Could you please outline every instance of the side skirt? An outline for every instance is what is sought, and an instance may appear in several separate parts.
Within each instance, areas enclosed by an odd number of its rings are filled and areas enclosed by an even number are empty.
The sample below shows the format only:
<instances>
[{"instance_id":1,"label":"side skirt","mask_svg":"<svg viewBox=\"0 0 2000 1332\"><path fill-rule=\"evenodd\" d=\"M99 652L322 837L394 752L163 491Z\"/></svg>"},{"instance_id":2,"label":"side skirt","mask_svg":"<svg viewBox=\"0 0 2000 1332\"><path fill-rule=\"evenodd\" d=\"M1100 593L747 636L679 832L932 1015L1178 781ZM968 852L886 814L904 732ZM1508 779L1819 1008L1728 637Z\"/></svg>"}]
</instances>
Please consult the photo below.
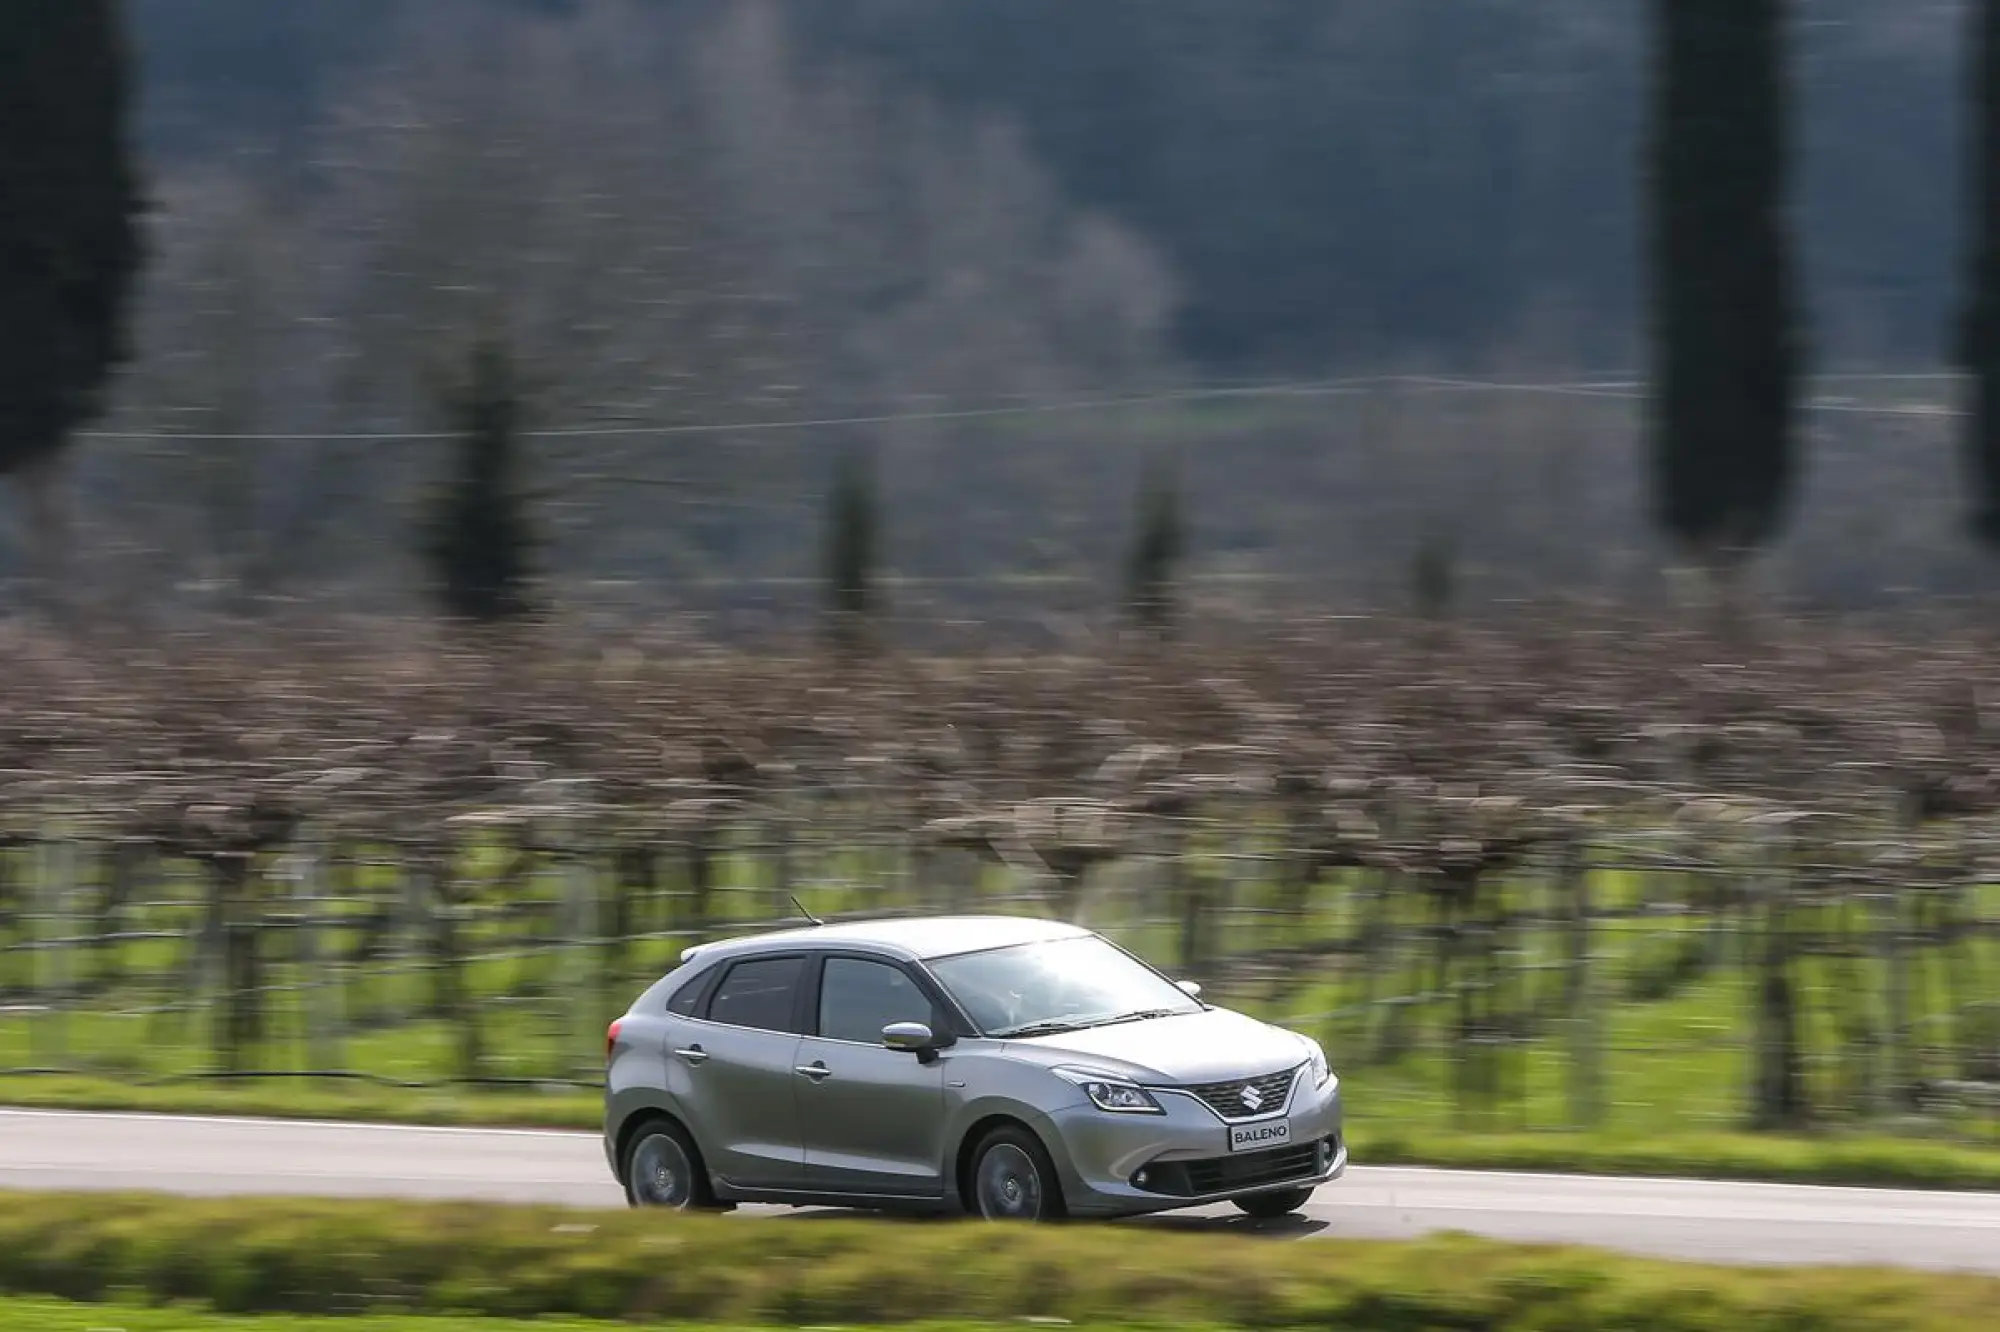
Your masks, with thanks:
<instances>
[{"instance_id":1,"label":"side skirt","mask_svg":"<svg viewBox=\"0 0 2000 1332\"><path fill-rule=\"evenodd\" d=\"M749 1204L842 1209L910 1215L952 1215L963 1212L954 1193L943 1197L920 1197L751 1188L739 1186L717 1177L712 1177L711 1186L718 1200Z\"/></svg>"}]
</instances>

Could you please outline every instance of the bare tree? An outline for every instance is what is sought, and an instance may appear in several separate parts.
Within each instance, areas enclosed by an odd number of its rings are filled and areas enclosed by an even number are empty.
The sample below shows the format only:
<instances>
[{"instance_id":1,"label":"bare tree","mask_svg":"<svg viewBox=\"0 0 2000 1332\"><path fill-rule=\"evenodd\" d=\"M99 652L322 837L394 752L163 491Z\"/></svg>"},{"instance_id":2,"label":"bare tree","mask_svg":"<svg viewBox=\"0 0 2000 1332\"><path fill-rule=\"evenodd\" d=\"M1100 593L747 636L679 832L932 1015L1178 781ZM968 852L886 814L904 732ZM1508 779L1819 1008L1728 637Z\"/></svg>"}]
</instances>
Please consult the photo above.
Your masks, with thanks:
<instances>
[{"instance_id":1,"label":"bare tree","mask_svg":"<svg viewBox=\"0 0 2000 1332\"><path fill-rule=\"evenodd\" d=\"M392 587L410 578L406 558L364 538L433 470L432 450L398 446L396 435L422 433L423 385L442 354L502 307L546 420L583 428L578 437L538 439L531 462L549 503L554 576L641 579L728 559L735 571L809 573L814 552L801 522L773 521L774 506L799 504L824 473L813 452L841 432L744 432L741 423L855 416L921 407L1054 400L1086 390L1156 385L1173 372L1161 351L1174 285L1146 245L1116 225L1068 206L1008 126L956 119L850 69L806 63L791 46L781 8L749 2L669 33L643 4L609 3L572 17L469 22L457 3L421 7L388 60L350 87L312 140L309 205L283 209L272 168L254 161L176 182L162 236L171 258L150 290L148 358L125 383L126 423L161 433L211 436L300 432L387 437L318 443L293 452L208 438L174 450L177 470L147 474L146 502L188 498L187 519L156 532L214 578L276 577L254 552L300 548L258 532L343 503L362 506L331 522L316 563ZM947 464L998 506L1029 496L1051 457L966 447L965 434L940 424L893 435L886 470L902 480L898 506ZM918 543L1006 551L1014 525L978 508L969 524L942 518L918 524ZM1101 460L1072 479L1122 491L1122 471Z\"/></svg>"}]
</instances>

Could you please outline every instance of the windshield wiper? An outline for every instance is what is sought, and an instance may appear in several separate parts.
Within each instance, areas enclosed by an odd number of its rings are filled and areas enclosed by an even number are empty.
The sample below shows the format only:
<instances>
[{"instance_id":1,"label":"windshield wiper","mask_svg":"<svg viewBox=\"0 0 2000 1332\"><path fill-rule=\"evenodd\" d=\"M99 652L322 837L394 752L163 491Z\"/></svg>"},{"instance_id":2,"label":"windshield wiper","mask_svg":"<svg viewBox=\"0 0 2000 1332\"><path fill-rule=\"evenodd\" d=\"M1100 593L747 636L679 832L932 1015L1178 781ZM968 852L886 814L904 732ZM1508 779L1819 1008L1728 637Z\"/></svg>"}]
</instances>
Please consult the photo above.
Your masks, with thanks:
<instances>
[{"instance_id":1,"label":"windshield wiper","mask_svg":"<svg viewBox=\"0 0 2000 1332\"><path fill-rule=\"evenodd\" d=\"M1047 1019L995 1031L989 1034L996 1038L1030 1037L1074 1032L1103 1026L1156 1018L1183 1015L1195 1010L1176 1008L1157 1008L1083 1019Z\"/></svg>"},{"instance_id":2,"label":"windshield wiper","mask_svg":"<svg viewBox=\"0 0 2000 1332\"><path fill-rule=\"evenodd\" d=\"M1080 1030L1095 1024L1064 1019L1051 1019L1038 1021L993 1031L989 1034L995 1038L1030 1037L1059 1034Z\"/></svg>"},{"instance_id":3,"label":"windshield wiper","mask_svg":"<svg viewBox=\"0 0 2000 1332\"><path fill-rule=\"evenodd\" d=\"M1106 1019L1095 1025L1104 1025L1154 1019L1189 1014L1192 1010L1180 1008L1156 1008L1129 1012Z\"/></svg>"}]
</instances>

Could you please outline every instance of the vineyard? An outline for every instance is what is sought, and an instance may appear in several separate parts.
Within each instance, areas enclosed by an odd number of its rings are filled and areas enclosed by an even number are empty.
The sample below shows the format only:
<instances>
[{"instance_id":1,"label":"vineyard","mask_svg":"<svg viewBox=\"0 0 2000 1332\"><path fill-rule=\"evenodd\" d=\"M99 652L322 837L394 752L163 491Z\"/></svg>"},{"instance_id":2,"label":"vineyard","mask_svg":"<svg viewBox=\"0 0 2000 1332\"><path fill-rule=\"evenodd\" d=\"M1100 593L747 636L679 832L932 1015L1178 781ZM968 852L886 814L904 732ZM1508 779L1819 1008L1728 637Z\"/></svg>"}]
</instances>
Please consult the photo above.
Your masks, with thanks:
<instances>
[{"instance_id":1,"label":"vineyard","mask_svg":"<svg viewBox=\"0 0 2000 1332\"><path fill-rule=\"evenodd\" d=\"M587 1088L599 1070L603 1024L691 941L798 920L794 899L823 917L941 909L1044 912L1098 927L1216 998L1321 1036L1366 1122L1504 1131L1839 1128L2000 1146L2000 735L1991 645L1965 624L1899 637L1817 625L1765 626L1738 643L1573 613L1488 627L1349 620L1059 658L744 652L667 636L548 633L499 645L378 623L121 642L11 637L0 655L0 1087L78 1076L135 1086L199 1079L358 1080L425 1088Z\"/></svg>"}]
</instances>

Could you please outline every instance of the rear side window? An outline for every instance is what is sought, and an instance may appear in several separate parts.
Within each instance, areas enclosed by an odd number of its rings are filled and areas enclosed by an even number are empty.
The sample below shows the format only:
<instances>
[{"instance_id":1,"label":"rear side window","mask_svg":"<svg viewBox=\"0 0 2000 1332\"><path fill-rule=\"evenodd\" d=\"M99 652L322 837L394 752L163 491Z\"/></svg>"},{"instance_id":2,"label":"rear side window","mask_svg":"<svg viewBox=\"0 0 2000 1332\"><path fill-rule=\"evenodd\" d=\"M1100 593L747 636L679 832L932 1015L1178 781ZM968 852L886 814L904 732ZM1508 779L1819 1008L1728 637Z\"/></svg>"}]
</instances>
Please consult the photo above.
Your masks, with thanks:
<instances>
[{"instance_id":1,"label":"rear side window","mask_svg":"<svg viewBox=\"0 0 2000 1332\"><path fill-rule=\"evenodd\" d=\"M707 969L703 970L685 980L670 995L665 1004L667 1012L684 1017L691 1017L695 1014L711 976Z\"/></svg>"},{"instance_id":2,"label":"rear side window","mask_svg":"<svg viewBox=\"0 0 2000 1332\"><path fill-rule=\"evenodd\" d=\"M774 1031L792 1031L797 991L805 966L805 958L796 956L782 958L747 960L734 964L716 987L706 1015L711 1022Z\"/></svg>"}]
</instances>

